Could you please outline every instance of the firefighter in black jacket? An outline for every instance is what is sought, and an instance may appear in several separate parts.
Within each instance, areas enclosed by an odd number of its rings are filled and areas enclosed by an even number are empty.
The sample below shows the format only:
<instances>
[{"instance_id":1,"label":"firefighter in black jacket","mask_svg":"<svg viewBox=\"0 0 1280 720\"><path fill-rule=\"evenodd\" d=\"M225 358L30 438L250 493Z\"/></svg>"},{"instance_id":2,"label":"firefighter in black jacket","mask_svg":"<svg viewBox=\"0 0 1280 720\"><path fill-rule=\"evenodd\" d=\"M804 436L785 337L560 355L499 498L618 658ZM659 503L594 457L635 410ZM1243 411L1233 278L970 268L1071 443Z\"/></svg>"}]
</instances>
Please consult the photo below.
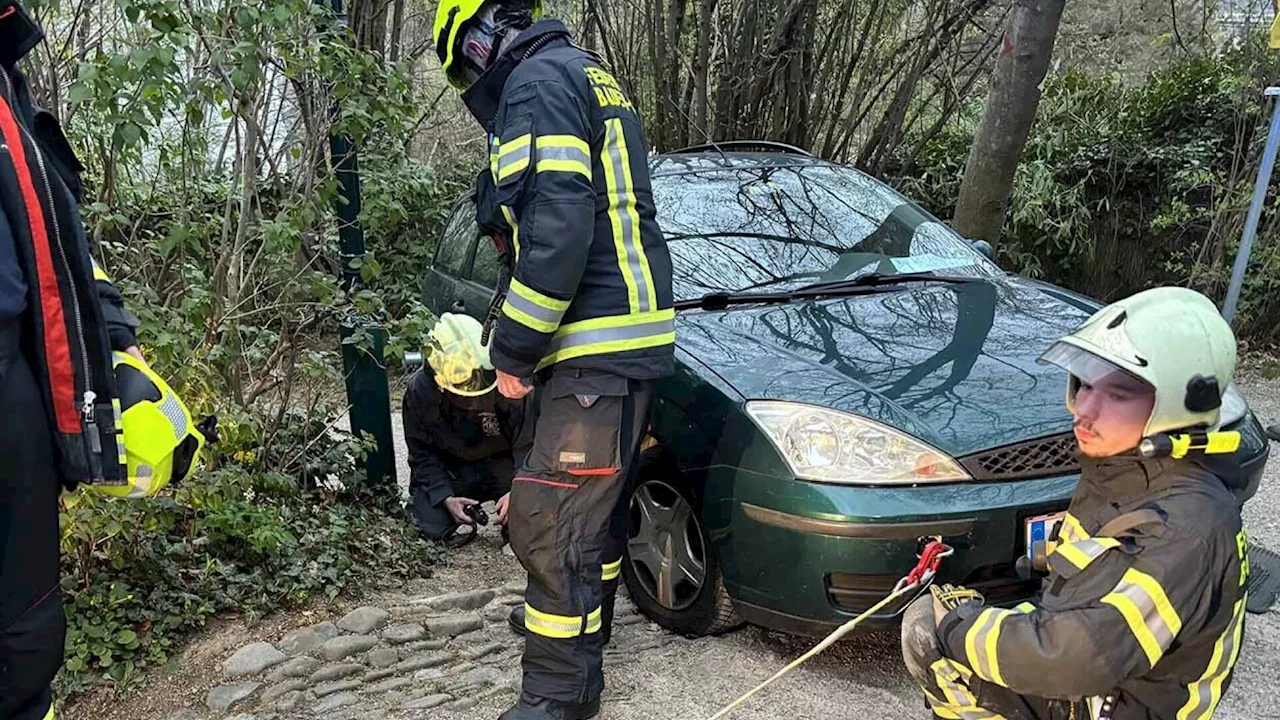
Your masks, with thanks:
<instances>
[{"instance_id":1,"label":"firefighter in black jacket","mask_svg":"<svg viewBox=\"0 0 1280 720\"><path fill-rule=\"evenodd\" d=\"M403 429L410 469L410 510L421 533L429 539L462 543L474 536L472 532L454 535L459 528L475 526L476 520L468 515L468 507L495 500L498 525L505 525L511 481L516 465L528 448L529 433L523 433L523 402L501 398L496 388L496 377L481 338L481 324L470 316L445 313L429 334L430 351L425 368L413 376L403 403Z\"/></svg>"},{"instance_id":2,"label":"firefighter in black jacket","mask_svg":"<svg viewBox=\"0 0 1280 720\"><path fill-rule=\"evenodd\" d=\"M493 198L509 227L515 258L514 271L493 330L491 356L503 396L519 399L537 385L533 448L513 478L509 515L511 544L529 576L523 622L527 630L522 693L517 705L502 716L508 720L587 718L598 714L602 688L602 631L607 611L606 582L616 583L622 542L609 521L619 507L627 472L633 468L655 380L673 373L674 337L670 257L656 221L647 165L648 144L634 107L597 57L575 46L561 21L536 20L541 8L521 0L442 0L436 17L435 38L443 69L488 134Z\"/></svg>"},{"instance_id":3,"label":"firefighter in black jacket","mask_svg":"<svg viewBox=\"0 0 1280 720\"><path fill-rule=\"evenodd\" d=\"M71 489L82 483L122 484L127 478L115 383L111 351L126 351L141 359L133 335L138 321L123 308L121 298L92 259L76 205L81 199L80 166L53 115L34 106L26 79L16 65L44 36L16 0L0 0L0 399L7 411L0 415L0 591L0 720L39 720L54 716L49 685L61 664L66 629L59 590L59 528L57 500L60 487Z\"/></svg>"},{"instance_id":4,"label":"firefighter in black jacket","mask_svg":"<svg viewBox=\"0 0 1280 720\"><path fill-rule=\"evenodd\" d=\"M903 620L903 650L908 669L921 685L935 717L948 719L1208 720L1230 685L1243 636L1248 570L1247 544L1237 500L1228 487L1230 460L1222 456L1238 447L1239 435L1218 430L1222 397L1233 377L1237 349L1231 330L1207 297L1181 287L1148 290L1106 307L1041 357L1069 372L1068 401L1082 458L1081 480L1047 555L1048 572L1040 600L1009 609L984 606L980 595L962 588L938 587L909 608Z\"/></svg>"}]
</instances>

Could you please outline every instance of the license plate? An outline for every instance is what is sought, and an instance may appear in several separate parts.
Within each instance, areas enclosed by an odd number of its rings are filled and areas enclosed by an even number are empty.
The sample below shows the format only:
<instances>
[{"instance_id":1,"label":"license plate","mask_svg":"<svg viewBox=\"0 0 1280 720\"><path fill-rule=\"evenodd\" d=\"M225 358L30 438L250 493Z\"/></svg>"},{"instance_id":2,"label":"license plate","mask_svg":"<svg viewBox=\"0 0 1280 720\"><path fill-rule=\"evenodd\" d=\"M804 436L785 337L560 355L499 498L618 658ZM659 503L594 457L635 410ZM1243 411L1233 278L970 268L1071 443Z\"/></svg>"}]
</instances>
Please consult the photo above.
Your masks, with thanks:
<instances>
[{"instance_id":1,"label":"license plate","mask_svg":"<svg viewBox=\"0 0 1280 720\"><path fill-rule=\"evenodd\" d=\"M1056 531L1065 518L1066 511L1028 518L1025 522L1026 554L1029 560L1035 561L1035 553L1036 543L1043 542L1045 546L1043 551L1046 556L1052 551L1054 543L1049 539L1054 537Z\"/></svg>"}]
</instances>

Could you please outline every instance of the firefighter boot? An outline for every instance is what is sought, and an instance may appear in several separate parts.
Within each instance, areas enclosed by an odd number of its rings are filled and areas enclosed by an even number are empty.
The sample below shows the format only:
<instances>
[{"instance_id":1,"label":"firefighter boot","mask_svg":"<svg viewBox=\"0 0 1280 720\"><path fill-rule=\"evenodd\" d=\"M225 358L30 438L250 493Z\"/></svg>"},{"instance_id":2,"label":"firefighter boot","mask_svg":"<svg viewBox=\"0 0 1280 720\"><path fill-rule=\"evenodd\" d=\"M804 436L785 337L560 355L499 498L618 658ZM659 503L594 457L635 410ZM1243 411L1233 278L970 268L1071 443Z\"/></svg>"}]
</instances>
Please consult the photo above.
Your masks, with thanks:
<instances>
[{"instance_id":1,"label":"firefighter boot","mask_svg":"<svg viewBox=\"0 0 1280 720\"><path fill-rule=\"evenodd\" d=\"M600 709L599 698L585 703L571 703L536 697L522 692L517 704L499 716L499 720L588 720L597 716Z\"/></svg>"}]
</instances>

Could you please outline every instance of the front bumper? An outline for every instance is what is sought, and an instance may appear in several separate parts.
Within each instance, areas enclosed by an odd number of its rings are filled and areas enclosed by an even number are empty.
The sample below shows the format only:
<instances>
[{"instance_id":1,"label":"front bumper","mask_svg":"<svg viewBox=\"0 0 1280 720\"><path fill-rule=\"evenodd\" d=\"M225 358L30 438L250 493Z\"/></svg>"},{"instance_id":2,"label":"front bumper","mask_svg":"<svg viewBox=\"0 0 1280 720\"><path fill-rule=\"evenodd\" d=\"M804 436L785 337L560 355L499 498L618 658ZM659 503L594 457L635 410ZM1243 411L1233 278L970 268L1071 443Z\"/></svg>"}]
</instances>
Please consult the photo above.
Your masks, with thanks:
<instances>
[{"instance_id":1,"label":"front bumper","mask_svg":"<svg viewBox=\"0 0 1280 720\"><path fill-rule=\"evenodd\" d=\"M897 581L915 566L920 537L938 535L956 551L943 561L937 581L963 584L983 593L989 603L1003 605L1025 601L1037 591L1040 580L1019 578L1014 563L1025 551L1025 519L1067 509L1078 475L1012 482L955 484L913 488L843 487L813 483L740 476L730 483L734 490L713 512L708 528L717 548L726 588L745 621L791 633L822 636L886 597ZM873 618L864 627L890 627L897 621Z\"/></svg>"}]
</instances>

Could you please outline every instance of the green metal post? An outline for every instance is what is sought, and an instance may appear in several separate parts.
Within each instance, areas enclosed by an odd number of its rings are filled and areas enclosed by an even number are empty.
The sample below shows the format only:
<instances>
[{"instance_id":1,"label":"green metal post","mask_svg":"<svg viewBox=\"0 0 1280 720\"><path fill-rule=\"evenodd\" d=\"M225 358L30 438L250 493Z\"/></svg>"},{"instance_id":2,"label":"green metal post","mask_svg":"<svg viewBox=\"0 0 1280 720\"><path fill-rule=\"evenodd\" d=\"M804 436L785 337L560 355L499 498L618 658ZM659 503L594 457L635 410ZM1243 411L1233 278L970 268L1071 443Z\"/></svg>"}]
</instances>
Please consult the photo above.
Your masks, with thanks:
<instances>
[{"instance_id":1,"label":"green metal post","mask_svg":"<svg viewBox=\"0 0 1280 720\"><path fill-rule=\"evenodd\" d=\"M384 356L386 330L379 318L352 315L344 319L341 325L342 353L352 431L357 434L367 432L377 441L377 449L363 462L368 482L375 486L390 482L394 488L396 482L389 388ZM364 258L366 253L362 226L359 220L361 197L357 153L349 137L330 131L330 151L341 198L335 203L339 222L341 287L349 293L360 288L360 270L356 261ZM346 19L341 0L332 0L331 7L339 27L345 28ZM371 352L347 341L354 337L367 337ZM336 98L331 109L333 122L337 123L340 113L339 103Z\"/></svg>"}]
</instances>

